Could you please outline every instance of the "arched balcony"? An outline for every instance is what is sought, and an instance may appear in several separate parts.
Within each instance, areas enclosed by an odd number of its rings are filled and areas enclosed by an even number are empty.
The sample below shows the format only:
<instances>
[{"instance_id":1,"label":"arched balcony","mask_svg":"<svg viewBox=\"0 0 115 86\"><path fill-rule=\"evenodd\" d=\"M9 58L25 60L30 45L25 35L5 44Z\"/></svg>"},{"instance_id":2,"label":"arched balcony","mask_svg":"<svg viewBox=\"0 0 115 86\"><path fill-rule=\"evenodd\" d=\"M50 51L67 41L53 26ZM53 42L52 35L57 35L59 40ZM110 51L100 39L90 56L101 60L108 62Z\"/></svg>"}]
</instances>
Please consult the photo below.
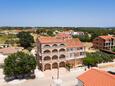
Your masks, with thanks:
<instances>
[{"instance_id":1,"label":"arched balcony","mask_svg":"<svg viewBox=\"0 0 115 86\"><path fill-rule=\"evenodd\" d=\"M65 50L66 49L62 48L58 51L61 52L65 52Z\"/></svg>"},{"instance_id":2,"label":"arched balcony","mask_svg":"<svg viewBox=\"0 0 115 86\"><path fill-rule=\"evenodd\" d=\"M66 45L64 44L60 44L60 47L64 47Z\"/></svg>"},{"instance_id":3,"label":"arched balcony","mask_svg":"<svg viewBox=\"0 0 115 86\"><path fill-rule=\"evenodd\" d=\"M45 70L50 70L51 69L51 65L49 64L45 64L44 69Z\"/></svg>"},{"instance_id":4,"label":"arched balcony","mask_svg":"<svg viewBox=\"0 0 115 86\"><path fill-rule=\"evenodd\" d=\"M51 59L51 57L50 56L46 56L45 58L44 56L44 61L52 60Z\"/></svg>"},{"instance_id":5,"label":"arched balcony","mask_svg":"<svg viewBox=\"0 0 115 86\"><path fill-rule=\"evenodd\" d=\"M56 56L55 54L52 58L52 60L57 60L58 58L57 54Z\"/></svg>"},{"instance_id":6,"label":"arched balcony","mask_svg":"<svg viewBox=\"0 0 115 86\"><path fill-rule=\"evenodd\" d=\"M58 45L57 44L53 44L52 47L57 47Z\"/></svg>"},{"instance_id":7,"label":"arched balcony","mask_svg":"<svg viewBox=\"0 0 115 86\"><path fill-rule=\"evenodd\" d=\"M52 53L58 53L58 51L59 50L56 49L52 50Z\"/></svg>"},{"instance_id":8,"label":"arched balcony","mask_svg":"<svg viewBox=\"0 0 115 86\"><path fill-rule=\"evenodd\" d=\"M52 52L50 50L46 50L45 49L44 54L50 54Z\"/></svg>"},{"instance_id":9,"label":"arched balcony","mask_svg":"<svg viewBox=\"0 0 115 86\"><path fill-rule=\"evenodd\" d=\"M59 67L65 67L65 62L60 62L59 65Z\"/></svg>"},{"instance_id":10,"label":"arched balcony","mask_svg":"<svg viewBox=\"0 0 115 86\"><path fill-rule=\"evenodd\" d=\"M50 45L44 45L44 48L50 48Z\"/></svg>"},{"instance_id":11,"label":"arched balcony","mask_svg":"<svg viewBox=\"0 0 115 86\"><path fill-rule=\"evenodd\" d=\"M52 66L52 68L58 68L58 63L53 63Z\"/></svg>"},{"instance_id":12,"label":"arched balcony","mask_svg":"<svg viewBox=\"0 0 115 86\"><path fill-rule=\"evenodd\" d=\"M59 59L65 59L65 55L63 54L61 55L60 55Z\"/></svg>"}]
</instances>

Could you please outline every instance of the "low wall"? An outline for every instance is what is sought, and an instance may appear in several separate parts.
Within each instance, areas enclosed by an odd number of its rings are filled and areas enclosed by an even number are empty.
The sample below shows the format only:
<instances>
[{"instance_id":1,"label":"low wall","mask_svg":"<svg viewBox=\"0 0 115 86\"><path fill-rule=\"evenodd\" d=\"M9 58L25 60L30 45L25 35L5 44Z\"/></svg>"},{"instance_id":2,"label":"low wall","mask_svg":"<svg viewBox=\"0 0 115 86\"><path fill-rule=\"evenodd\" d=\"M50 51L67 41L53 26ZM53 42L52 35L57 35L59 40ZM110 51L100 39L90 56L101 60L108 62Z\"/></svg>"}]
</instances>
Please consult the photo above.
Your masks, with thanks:
<instances>
[{"instance_id":1,"label":"low wall","mask_svg":"<svg viewBox=\"0 0 115 86\"><path fill-rule=\"evenodd\" d=\"M107 62L109 63L104 63L98 64L98 67L101 68L111 67L115 67L115 62Z\"/></svg>"}]
</instances>

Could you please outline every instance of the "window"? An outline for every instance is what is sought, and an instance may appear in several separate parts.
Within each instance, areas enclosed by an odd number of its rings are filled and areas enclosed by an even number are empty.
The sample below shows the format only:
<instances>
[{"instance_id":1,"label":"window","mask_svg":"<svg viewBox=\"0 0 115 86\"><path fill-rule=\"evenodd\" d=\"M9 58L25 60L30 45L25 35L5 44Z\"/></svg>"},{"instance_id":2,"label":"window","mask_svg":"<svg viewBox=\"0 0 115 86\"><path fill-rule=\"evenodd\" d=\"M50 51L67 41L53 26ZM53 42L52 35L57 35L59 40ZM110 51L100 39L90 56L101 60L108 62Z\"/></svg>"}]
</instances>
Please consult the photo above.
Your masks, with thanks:
<instances>
[{"instance_id":1,"label":"window","mask_svg":"<svg viewBox=\"0 0 115 86\"><path fill-rule=\"evenodd\" d=\"M81 50L84 48L80 47L80 51Z\"/></svg>"},{"instance_id":2,"label":"window","mask_svg":"<svg viewBox=\"0 0 115 86\"><path fill-rule=\"evenodd\" d=\"M80 52L80 55L84 55L84 52Z\"/></svg>"},{"instance_id":3,"label":"window","mask_svg":"<svg viewBox=\"0 0 115 86\"><path fill-rule=\"evenodd\" d=\"M74 53L74 57L78 56L77 55L77 53Z\"/></svg>"},{"instance_id":4,"label":"window","mask_svg":"<svg viewBox=\"0 0 115 86\"><path fill-rule=\"evenodd\" d=\"M73 48L71 48L71 51L73 51Z\"/></svg>"},{"instance_id":5,"label":"window","mask_svg":"<svg viewBox=\"0 0 115 86\"><path fill-rule=\"evenodd\" d=\"M72 57L72 53L70 53L70 57Z\"/></svg>"}]
</instances>

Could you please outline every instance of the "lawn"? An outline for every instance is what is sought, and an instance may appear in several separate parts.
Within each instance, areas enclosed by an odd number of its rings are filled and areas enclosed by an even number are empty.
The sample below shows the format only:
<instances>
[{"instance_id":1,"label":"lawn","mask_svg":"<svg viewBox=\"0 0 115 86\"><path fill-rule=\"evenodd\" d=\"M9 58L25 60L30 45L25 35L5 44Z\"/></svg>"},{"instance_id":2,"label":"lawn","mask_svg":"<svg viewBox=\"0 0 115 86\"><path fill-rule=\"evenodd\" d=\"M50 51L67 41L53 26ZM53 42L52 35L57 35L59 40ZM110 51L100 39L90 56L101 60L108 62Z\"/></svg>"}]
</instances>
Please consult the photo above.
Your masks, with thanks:
<instances>
[{"instance_id":1,"label":"lawn","mask_svg":"<svg viewBox=\"0 0 115 86\"><path fill-rule=\"evenodd\" d=\"M6 43L5 42L6 40L15 39L16 37L16 35L10 35L12 34L8 35L3 34L1 35L0 36L0 44Z\"/></svg>"}]
</instances>

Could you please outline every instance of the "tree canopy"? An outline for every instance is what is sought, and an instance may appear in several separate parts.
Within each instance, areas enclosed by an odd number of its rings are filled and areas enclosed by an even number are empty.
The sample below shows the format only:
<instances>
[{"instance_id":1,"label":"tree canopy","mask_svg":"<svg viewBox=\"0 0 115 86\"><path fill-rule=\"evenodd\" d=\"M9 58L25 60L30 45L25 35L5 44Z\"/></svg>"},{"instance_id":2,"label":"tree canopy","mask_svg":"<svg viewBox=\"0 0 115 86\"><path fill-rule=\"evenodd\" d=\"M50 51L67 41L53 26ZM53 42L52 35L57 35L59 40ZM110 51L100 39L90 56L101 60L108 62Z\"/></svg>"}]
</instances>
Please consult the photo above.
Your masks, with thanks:
<instances>
[{"instance_id":1,"label":"tree canopy","mask_svg":"<svg viewBox=\"0 0 115 86\"><path fill-rule=\"evenodd\" d=\"M20 45L25 48L31 47L32 43L34 43L34 40L32 35L28 32L19 32L17 35L17 36L19 39Z\"/></svg>"},{"instance_id":2,"label":"tree canopy","mask_svg":"<svg viewBox=\"0 0 115 86\"><path fill-rule=\"evenodd\" d=\"M32 72L32 70L33 72L36 67L36 61L34 56L26 54L27 53L22 52L18 52L13 54L12 54L8 56L9 57L5 59L4 64L4 74L9 77L11 76L15 76L27 74Z\"/></svg>"},{"instance_id":3,"label":"tree canopy","mask_svg":"<svg viewBox=\"0 0 115 86\"><path fill-rule=\"evenodd\" d=\"M91 41L91 37L87 34L83 35L73 35L73 38L79 38L81 40L79 41L86 42L90 42Z\"/></svg>"},{"instance_id":4,"label":"tree canopy","mask_svg":"<svg viewBox=\"0 0 115 86\"><path fill-rule=\"evenodd\" d=\"M93 53L87 53L86 57L87 55L87 57L83 59L83 64L89 66L95 66L99 63L100 63L104 62L102 63L107 62L112 62L113 60L114 58L115 60L115 55L102 52L97 52Z\"/></svg>"},{"instance_id":5,"label":"tree canopy","mask_svg":"<svg viewBox=\"0 0 115 86\"><path fill-rule=\"evenodd\" d=\"M115 47L111 49L113 50L111 51L115 52Z\"/></svg>"}]
</instances>

